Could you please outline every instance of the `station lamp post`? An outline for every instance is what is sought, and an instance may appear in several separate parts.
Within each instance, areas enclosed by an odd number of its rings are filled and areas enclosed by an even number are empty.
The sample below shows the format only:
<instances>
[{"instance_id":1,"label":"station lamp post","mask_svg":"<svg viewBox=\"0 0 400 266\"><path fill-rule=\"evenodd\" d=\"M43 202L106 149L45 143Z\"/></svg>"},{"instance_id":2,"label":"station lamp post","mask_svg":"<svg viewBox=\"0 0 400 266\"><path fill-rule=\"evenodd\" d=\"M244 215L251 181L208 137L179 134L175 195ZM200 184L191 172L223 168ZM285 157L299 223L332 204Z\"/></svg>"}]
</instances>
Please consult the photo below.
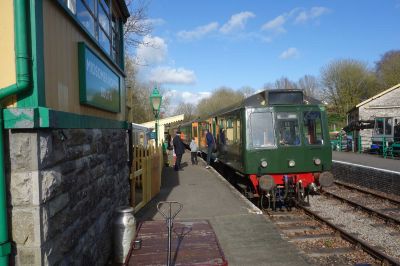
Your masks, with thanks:
<instances>
[{"instance_id":1,"label":"station lamp post","mask_svg":"<svg viewBox=\"0 0 400 266\"><path fill-rule=\"evenodd\" d=\"M162 96L159 92L156 86L150 96L150 102L155 118L155 126L156 136L155 141L157 148L158 146L158 129L159 117L160 109L162 101Z\"/></svg>"}]
</instances>

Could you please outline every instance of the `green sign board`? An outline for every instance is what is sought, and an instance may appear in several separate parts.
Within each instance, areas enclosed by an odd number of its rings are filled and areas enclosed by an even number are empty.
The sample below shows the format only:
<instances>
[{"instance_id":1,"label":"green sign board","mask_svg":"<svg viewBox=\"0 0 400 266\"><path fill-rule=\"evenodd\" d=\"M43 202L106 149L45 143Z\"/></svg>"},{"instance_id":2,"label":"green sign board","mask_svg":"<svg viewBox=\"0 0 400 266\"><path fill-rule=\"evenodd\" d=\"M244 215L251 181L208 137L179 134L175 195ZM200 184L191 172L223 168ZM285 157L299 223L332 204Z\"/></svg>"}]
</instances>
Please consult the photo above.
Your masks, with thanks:
<instances>
[{"instance_id":1,"label":"green sign board","mask_svg":"<svg viewBox=\"0 0 400 266\"><path fill-rule=\"evenodd\" d=\"M79 69L79 77L80 99L80 103L112 112L118 113L121 109L120 104L120 77L90 49L85 44L81 42L78 45Z\"/></svg>"}]
</instances>

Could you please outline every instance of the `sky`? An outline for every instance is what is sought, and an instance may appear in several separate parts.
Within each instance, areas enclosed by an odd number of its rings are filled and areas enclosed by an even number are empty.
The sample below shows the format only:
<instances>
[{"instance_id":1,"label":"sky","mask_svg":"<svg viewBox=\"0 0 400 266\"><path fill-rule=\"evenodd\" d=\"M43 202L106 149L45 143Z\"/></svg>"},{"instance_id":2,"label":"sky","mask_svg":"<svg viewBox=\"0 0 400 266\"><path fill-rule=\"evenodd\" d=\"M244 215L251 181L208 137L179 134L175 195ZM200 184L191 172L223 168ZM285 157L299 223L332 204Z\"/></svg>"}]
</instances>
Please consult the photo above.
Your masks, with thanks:
<instances>
[{"instance_id":1,"label":"sky","mask_svg":"<svg viewBox=\"0 0 400 266\"><path fill-rule=\"evenodd\" d=\"M318 77L322 68L333 60L350 58L364 61L372 68L381 55L392 49L400 49L400 0L349 0L301 1L289 0L285 1L259 0L213 0L192 1L184 0L149 0L148 13L149 22L154 26L151 35L144 37L144 41L153 44L149 46L139 46L135 52L139 65L139 79L164 88L172 101L173 107L182 102L195 104L201 99L210 95L212 91L222 86L238 89L249 86L256 90L262 89L264 84L271 83L284 76L295 81L307 74Z\"/></svg>"}]
</instances>

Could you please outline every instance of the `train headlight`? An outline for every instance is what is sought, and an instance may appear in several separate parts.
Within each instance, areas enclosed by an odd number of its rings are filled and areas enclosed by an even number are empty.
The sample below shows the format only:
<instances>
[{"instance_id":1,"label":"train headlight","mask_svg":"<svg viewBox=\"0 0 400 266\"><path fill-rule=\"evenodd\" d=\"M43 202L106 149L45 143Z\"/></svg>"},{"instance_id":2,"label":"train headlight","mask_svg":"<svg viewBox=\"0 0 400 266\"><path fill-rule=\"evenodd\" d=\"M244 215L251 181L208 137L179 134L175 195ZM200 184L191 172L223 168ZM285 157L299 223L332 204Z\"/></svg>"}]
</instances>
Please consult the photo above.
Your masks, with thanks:
<instances>
[{"instance_id":1,"label":"train headlight","mask_svg":"<svg viewBox=\"0 0 400 266\"><path fill-rule=\"evenodd\" d=\"M266 160L261 160L260 164L261 166L261 167L265 168L269 165L268 164Z\"/></svg>"},{"instance_id":2,"label":"train headlight","mask_svg":"<svg viewBox=\"0 0 400 266\"><path fill-rule=\"evenodd\" d=\"M321 160L319 158L315 158L314 160L314 164L318 166L319 165L321 164Z\"/></svg>"},{"instance_id":3,"label":"train headlight","mask_svg":"<svg viewBox=\"0 0 400 266\"><path fill-rule=\"evenodd\" d=\"M288 164L290 168L291 167L294 167L296 163L295 162L294 160L289 160Z\"/></svg>"}]
</instances>

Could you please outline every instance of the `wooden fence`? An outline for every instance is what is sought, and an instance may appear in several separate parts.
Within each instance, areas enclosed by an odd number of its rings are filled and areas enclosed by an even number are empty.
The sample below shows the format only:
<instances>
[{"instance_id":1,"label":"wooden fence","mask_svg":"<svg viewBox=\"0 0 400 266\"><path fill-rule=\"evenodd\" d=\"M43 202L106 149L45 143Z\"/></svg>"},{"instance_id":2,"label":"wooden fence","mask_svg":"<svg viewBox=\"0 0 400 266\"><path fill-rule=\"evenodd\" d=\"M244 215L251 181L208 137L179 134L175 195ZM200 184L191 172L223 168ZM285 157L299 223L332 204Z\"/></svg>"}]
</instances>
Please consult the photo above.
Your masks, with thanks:
<instances>
[{"instance_id":1,"label":"wooden fence","mask_svg":"<svg viewBox=\"0 0 400 266\"><path fill-rule=\"evenodd\" d=\"M156 148L150 145L146 148L142 146L133 147L133 159L131 167L130 181L131 185L131 206L135 208L135 212L139 210L155 196L160 192L161 182L161 174L163 163L163 155L161 146Z\"/></svg>"}]
</instances>

